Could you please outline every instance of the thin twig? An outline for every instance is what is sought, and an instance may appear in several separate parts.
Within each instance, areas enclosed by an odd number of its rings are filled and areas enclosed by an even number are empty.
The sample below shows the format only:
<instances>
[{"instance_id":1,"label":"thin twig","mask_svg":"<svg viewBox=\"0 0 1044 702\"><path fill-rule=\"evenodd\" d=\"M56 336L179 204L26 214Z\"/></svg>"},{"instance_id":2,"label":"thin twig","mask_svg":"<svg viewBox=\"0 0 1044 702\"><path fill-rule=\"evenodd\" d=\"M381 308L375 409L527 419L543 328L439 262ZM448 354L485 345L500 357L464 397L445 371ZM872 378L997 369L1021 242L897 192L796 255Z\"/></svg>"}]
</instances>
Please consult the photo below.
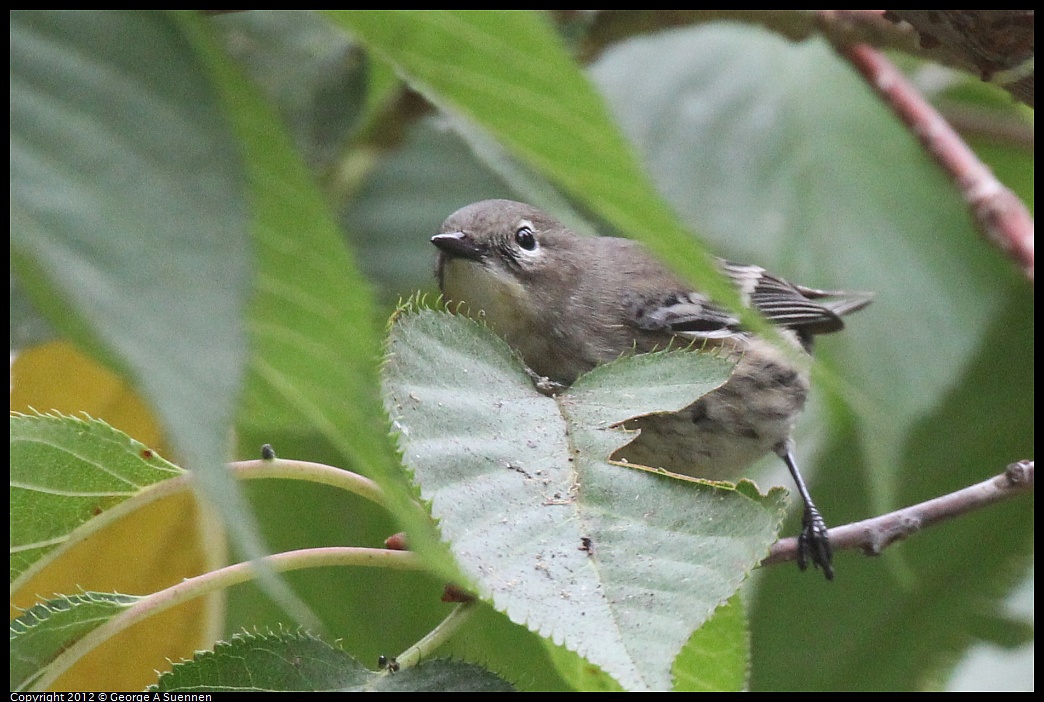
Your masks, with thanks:
<instances>
[{"instance_id":1,"label":"thin twig","mask_svg":"<svg viewBox=\"0 0 1044 702\"><path fill-rule=\"evenodd\" d=\"M1022 201L1003 185L981 161L939 113L920 94L898 69L878 50L864 44L852 46L839 46L838 50L867 80L870 86L882 96L902 121L908 125L930 154L953 179L970 208L976 224L986 237L1016 261L1031 282L1034 278L1034 222Z\"/></svg>"},{"instance_id":2,"label":"thin twig","mask_svg":"<svg viewBox=\"0 0 1044 702\"><path fill-rule=\"evenodd\" d=\"M924 528L1032 490L1034 486L1034 461L1022 461L1009 465L1005 472L990 479L955 492L877 517L831 529L829 534L833 549L859 549L868 555L878 555L889 545L909 537ZM760 565L769 565L796 560L799 552L798 538L784 538L772 546L769 556Z\"/></svg>"},{"instance_id":3,"label":"thin twig","mask_svg":"<svg viewBox=\"0 0 1044 702\"><path fill-rule=\"evenodd\" d=\"M861 44L838 49L867 80L871 87L881 95L900 119L907 124L932 156L949 173L967 202L979 228L987 237L1018 262L1029 281L1034 281L1034 220L1017 196L998 181L988 166L982 163L947 122L909 82L904 75L875 48Z\"/></svg>"}]
</instances>

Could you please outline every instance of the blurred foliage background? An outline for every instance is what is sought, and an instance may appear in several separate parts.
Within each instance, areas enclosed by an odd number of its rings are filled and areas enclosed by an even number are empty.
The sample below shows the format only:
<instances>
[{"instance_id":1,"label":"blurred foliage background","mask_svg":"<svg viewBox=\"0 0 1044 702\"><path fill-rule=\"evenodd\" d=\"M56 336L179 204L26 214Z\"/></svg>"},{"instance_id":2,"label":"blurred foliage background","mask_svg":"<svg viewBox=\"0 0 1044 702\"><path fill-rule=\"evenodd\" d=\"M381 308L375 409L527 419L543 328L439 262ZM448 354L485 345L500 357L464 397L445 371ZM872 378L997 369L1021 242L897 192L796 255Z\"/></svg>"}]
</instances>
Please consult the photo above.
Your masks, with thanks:
<instances>
[{"instance_id":1,"label":"blurred foliage background","mask_svg":"<svg viewBox=\"0 0 1044 702\"><path fill-rule=\"evenodd\" d=\"M817 503L831 525L855 521L984 480L1033 450L1033 293L1014 266L976 232L956 191L916 142L823 39L796 42L754 24L703 22L640 34L609 45L580 69L560 70L556 57L581 50L591 17L582 13L331 13L255 11L203 18L144 13L12 14L12 409L87 411L185 463L198 434L170 442L184 409L160 409L158 426L128 388L145 387L146 403L175 394L176 380L149 386L156 373L106 330L132 317L168 352L159 362L183 374L215 417L207 426L235 426L235 458L254 458L261 443L273 444L280 455L340 465L384 481L395 480L375 383L380 330L399 299L434 288L430 239L446 216L469 202L501 196L548 208L583 231L643 236L630 222L658 223L671 209L713 254L760 265L809 286L876 290L876 302L818 350L825 376L796 437ZM764 570L746 588L751 636L750 689L1032 689L1032 499L1022 498L926 531L879 558L840 553L834 584L784 566ZM436 575L327 569L287 575L291 587L323 621L324 634L370 665L421 637L449 611ZM324 487L261 481L242 486L264 543L273 551L331 544L379 545L402 524L382 509ZM166 649L117 652L129 681L113 683L109 663L65 685L84 688L142 687L166 664L223 633L288 624L286 615L252 584L235 588L203 614L179 619ZM571 689L538 637L486 607L444 653L487 665L524 689ZM281 325L256 302L273 289L288 297L322 295L343 330L320 318L315 338L346 351L361 373L350 391L309 359L312 338L286 338L282 361L256 362L268 330ZM1032 132L1032 112L978 78L900 56L904 69L933 102ZM310 174L286 187L274 161L265 162L263 132L248 146L252 106L230 99L215 64L242 70L274 111ZM967 140L1004 182L1033 207L1033 153L1016 140L976 131ZM155 541L155 550L170 559L168 573L125 587L149 592L224 556L212 526L202 542L176 526L176 537ZM119 549L91 566L56 564L54 579L24 587L14 602L25 607L37 592L124 588L113 576L128 567ZM196 330L162 304L217 279L236 301L207 325ZM334 221L345 245L333 258L364 275L326 288L320 279L326 250L307 235L314 214ZM556 91L587 80L611 117L611 130L572 109ZM80 183L103 171L105 197L49 186L64 179L43 167L75 170ZM339 402L363 416L366 439L331 439ZM639 162L654 189L636 199L615 181L635 180L610 155ZM101 119L123 103L105 93L125 79L140 112ZM291 379L324 400L294 402L274 378ZM210 208L202 211L179 187L198 174ZM165 123L185 125L184 107L215 91L184 135ZM99 269L143 272L99 290ZM203 231L213 249L186 235L181 252L166 246L188 229ZM137 289L137 305L109 315L108 303ZM788 484L773 463L755 476L764 484ZM155 72L109 72L110 65L154 65ZM139 133L134 148L112 149L129 129ZM206 441L223 451L229 436L222 430ZM226 389L198 380L235 375ZM128 243L146 227L157 240ZM56 73L71 81L50 91ZM208 66L192 76L180 64ZM151 197L176 214L155 211Z\"/></svg>"}]
</instances>

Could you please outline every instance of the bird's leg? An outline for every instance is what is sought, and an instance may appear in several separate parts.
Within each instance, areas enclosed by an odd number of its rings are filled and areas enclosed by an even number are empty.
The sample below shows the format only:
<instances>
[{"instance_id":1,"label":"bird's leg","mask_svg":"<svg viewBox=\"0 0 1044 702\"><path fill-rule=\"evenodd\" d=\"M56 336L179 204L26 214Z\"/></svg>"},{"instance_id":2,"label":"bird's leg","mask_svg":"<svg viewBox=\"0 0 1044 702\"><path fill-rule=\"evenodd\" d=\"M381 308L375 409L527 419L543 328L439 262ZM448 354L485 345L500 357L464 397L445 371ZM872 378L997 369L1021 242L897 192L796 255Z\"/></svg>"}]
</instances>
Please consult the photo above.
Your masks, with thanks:
<instances>
[{"instance_id":1,"label":"bird's leg","mask_svg":"<svg viewBox=\"0 0 1044 702\"><path fill-rule=\"evenodd\" d=\"M788 467L802 500L804 508L801 534L798 538L798 564L801 570L805 570L809 562L822 569L826 578L832 581L834 573L832 565L832 550L826 525L814 503L793 458L791 441L787 440L779 444L775 450Z\"/></svg>"}]
</instances>

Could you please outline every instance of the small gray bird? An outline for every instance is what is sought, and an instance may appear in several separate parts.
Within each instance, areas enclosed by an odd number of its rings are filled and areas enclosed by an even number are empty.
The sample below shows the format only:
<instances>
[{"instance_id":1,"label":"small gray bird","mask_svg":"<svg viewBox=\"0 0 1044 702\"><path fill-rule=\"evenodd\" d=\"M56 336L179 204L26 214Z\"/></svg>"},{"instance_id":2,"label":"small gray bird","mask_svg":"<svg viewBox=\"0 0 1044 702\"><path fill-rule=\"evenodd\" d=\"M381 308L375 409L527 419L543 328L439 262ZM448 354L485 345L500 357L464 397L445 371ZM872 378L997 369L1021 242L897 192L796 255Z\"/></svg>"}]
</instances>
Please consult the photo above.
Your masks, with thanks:
<instances>
[{"instance_id":1,"label":"small gray bird","mask_svg":"<svg viewBox=\"0 0 1044 702\"><path fill-rule=\"evenodd\" d=\"M621 238L578 236L549 214L526 204L504 200L488 200L466 206L451 215L431 241L438 249L436 275L445 299L471 316L481 318L519 353L542 387L571 384L584 372L629 353L692 345L699 349L714 348L738 361L727 383L677 413L636 418L624 426L642 430L637 438L614 455L615 459L702 478L731 480L768 452L777 453L789 468L804 504L803 528L799 540L799 566L804 570L810 560L832 579L832 554L826 525L815 507L793 459L790 435L809 391L809 364L743 329L738 318L674 275L639 243ZM842 330L843 316L869 305L872 294L817 290L790 283L756 267L719 261L720 269L737 287L744 303L778 326L784 340L810 353L814 335Z\"/></svg>"}]
</instances>

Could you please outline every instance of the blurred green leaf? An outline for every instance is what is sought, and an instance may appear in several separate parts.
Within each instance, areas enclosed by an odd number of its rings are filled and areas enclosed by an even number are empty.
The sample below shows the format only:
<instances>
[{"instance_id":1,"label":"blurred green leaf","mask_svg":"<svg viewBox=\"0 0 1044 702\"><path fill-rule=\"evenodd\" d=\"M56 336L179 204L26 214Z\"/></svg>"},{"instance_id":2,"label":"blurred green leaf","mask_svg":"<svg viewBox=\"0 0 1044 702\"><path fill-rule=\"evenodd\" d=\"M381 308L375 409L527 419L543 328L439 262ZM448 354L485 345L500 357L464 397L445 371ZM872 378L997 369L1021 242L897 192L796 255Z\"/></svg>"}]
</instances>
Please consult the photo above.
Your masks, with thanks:
<instances>
[{"instance_id":1,"label":"blurred green leaf","mask_svg":"<svg viewBox=\"0 0 1044 702\"><path fill-rule=\"evenodd\" d=\"M704 282L705 289L720 301L739 300L734 290L725 283L701 249L653 187L631 147L613 121L601 97L567 52L543 14L527 11L328 11L329 18L399 70L407 82L441 109L461 117L488 131L503 146L627 235L643 241L681 271Z\"/></svg>"},{"instance_id":2,"label":"blurred green leaf","mask_svg":"<svg viewBox=\"0 0 1044 702\"><path fill-rule=\"evenodd\" d=\"M408 529L420 553L433 552L433 530L414 507L412 491L404 479L387 435L387 425L379 404L376 364L380 354L380 335L369 287L359 274L322 197L272 110L251 85L244 81L227 58L214 55L215 83L224 91L229 115L248 157L250 196L256 218L254 241L258 265L253 301L248 313L253 353L238 419L241 424L275 431L289 426L315 429L340 452L351 468L374 478L384 486L388 507ZM437 572L444 562L433 557L429 564Z\"/></svg>"},{"instance_id":3,"label":"blurred green leaf","mask_svg":"<svg viewBox=\"0 0 1044 702\"><path fill-rule=\"evenodd\" d=\"M334 166L361 114L368 93L367 62L364 54L350 43L343 34L314 12L297 10L267 10L233 13L212 18L212 23L218 30L230 55L244 66L248 75L270 98L293 137L296 149L310 168L320 173Z\"/></svg>"},{"instance_id":4,"label":"blurred green leaf","mask_svg":"<svg viewBox=\"0 0 1044 702\"><path fill-rule=\"evenodd\" d=\"M67 336L125 372L150 402L186 466L197 470L211 498L236 516L232 530L247 544L251 535L235 526L250 522L234 482L223 470L227 439L248 356L244 316L252 272L244 165L235 133L229 127L206 60L200 56L185 17L156 12L62 12L22 11L11 15L11 214L12 258L30 295Z\"/></svg>"}]
</instances>

